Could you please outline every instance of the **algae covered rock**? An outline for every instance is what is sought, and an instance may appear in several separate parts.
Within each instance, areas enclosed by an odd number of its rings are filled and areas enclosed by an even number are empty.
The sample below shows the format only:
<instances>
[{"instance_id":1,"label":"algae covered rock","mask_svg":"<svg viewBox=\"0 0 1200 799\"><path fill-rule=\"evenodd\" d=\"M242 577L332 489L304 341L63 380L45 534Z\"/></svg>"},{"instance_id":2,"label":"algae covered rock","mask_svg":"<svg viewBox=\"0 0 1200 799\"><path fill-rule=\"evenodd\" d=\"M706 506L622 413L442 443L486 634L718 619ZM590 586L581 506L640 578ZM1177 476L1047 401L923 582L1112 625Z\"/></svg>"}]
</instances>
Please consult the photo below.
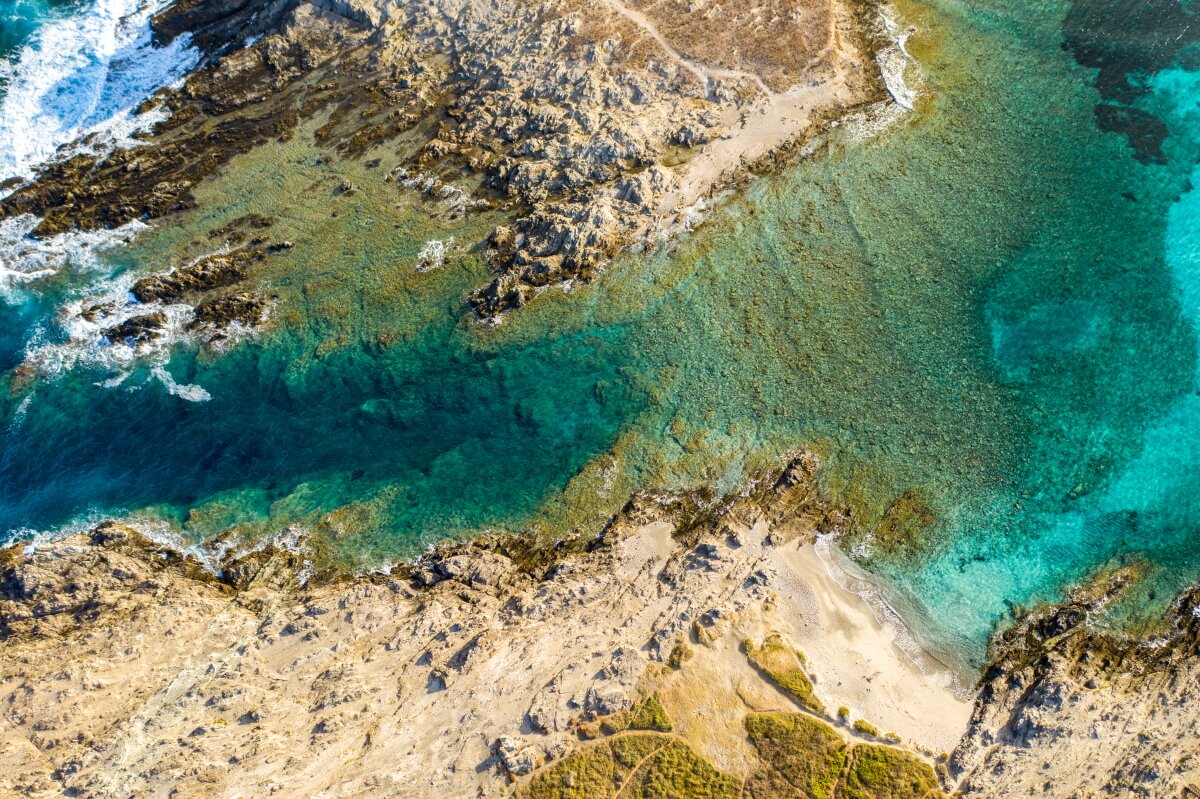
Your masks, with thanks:
<instances>
[{"instance_id":1,"label":"algae covered rock","mask_svg":"<svg viewBox=\"0 0 1200 799\"><path fill-rule=\"evenodd\" d=\"M176 302L188 294L208 291L233 285L245 279L250 264L263 258L266 251L259 248L246 248L229 253L211 255L168 273L150 276L140 279L133 285L131 292L139 302Z\"/></svg>"},{"instance_id":2,"label":"algae covered rock","mask_svg":"<svg viewBox=\"0 0 1200 799\"><path fill-rule=\"evenodd\" d=\"M167 316L161 312L152 312L132 317L104 330L102 335L111 343L121 343L131 346L153 342L162 337L167 323Z\"/></svg>"}]
</instances>

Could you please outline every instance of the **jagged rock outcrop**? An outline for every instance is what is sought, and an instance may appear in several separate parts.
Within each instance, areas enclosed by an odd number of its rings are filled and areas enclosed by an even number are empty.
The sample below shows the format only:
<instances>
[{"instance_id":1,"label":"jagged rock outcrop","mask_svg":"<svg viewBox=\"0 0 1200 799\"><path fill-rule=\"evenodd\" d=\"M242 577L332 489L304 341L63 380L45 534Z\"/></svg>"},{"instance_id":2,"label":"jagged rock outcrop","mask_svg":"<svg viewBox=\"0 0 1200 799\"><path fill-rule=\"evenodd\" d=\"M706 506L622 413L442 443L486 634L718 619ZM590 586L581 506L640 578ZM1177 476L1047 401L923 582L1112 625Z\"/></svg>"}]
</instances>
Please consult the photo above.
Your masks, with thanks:
<instances>
[{"instance_id":1,"label":"jagged rock outcrop","mask_svg":"<svg viewBox=\"0 0 1200 799\"><path fill-rule=\"evenodd\" d=\"M758 495L702 509L643 497L599 537L547 546L519 537L493 537L444 547L386 573L352 576L323 565L318 550L287 539L239 555L223 553L226 541L185 555L117 522L28 551L17 545L0 553L0 793L24 796L155 797L180 796L308 797L499 796L511 794L510 781L559 760L584 738L633 724L663 725L664 706L676 723L672 734L730 775L759 768L741 723L747 711L797 712L796 704L753 670L739 644L767 627L793 637L804 614L772 593L786 586L789 572L768 543L761 513L790 504L800 490L771 480ZM692 557L698 546L725 539L737 527L743 543L711 570ZM692 658L670 658L698 618L716 612L721 633L691 644ZM818 686L836 702L836 682ZM831 668L841 682L854 670Z\"/></svg>"},{"instance_id":2,"label":"jagged rock outcrop","mask_svg":"<svg viewBox=\"0 0 1200 799\"><path fill-rule=\"evenodd\" d=\"M27 551L18 544L0 553L0 791L35 798L72 793L89 796L308 796L507 795L511 778L538 792L575 767L554 769L597 736L620 750L622 729L670 730L669 745L722 774L731 797L740 785L787 786L771 769L790 774L757 727L820 723L830 751L863 753L862 778L890 761L929 775L940 741L967 717L921 718L936 687L896 651L893 675L873 664L820 652L836 627L813 628L812 579L789 565L797 544L841 519L812 486L813 463L802 458L736 499L639 496L600 537L544 546L526 538L497 536L437 549L388 573L348 576L321 558L319 542L281 541L235 555L225 540L186 555L118 522ZM1181 797L1196 786L1200 735L1193 693L1200 682L1200 588L1180 596L1166 625L1145 641L1096 630L1088 620L1138 575L1129 570L1107 575L1062 606L1037 609L998 637L965 735L941 771L945 788L962 797ZM890 680L892 687L867 708L841 693L855 682L876 693ZM855 786L854 767L837 784ZM792 654L771 661L768 648Z\"/></svg>"},{"instance_id":3,"label":"jagged rock outcrop","mask_svg":"<svg viewBox=\"0 0 1200 799\"><path fill-rule=\"evenodd\" d=\"M262 260L266 253L265 248L255 247L207 256L170 272L145 277L134 283L131 292L140 303L161 302L176 302L188 295L231 286L246 279L249 268L253 262Z\"/></svg>"},{"instance_id":4,"label":"jagged rock outcrop","mask_svg":"<svg viewBox=\"0 0 1200 799\"><path fill-rule=\"evenodd\" d=\"M608 260L631 245L670 233L694 204L744 175L748 165L795 143L838 112L885 96L871 58L875 46L874 9L855 0L810 0L787 10L765 0L697 10L660 3L480 0L276 0L265 4L228 0L187 0L174 3L153 21L160 42L187 34L204 55L200 66L179 89L165 89L145 104L171 110L142 147L61 158L44 166L37 178L0 200L0 219L29 213L42 218L32 235L45 237L74 228L110 227L191 208L194 188L239 153L294 135L301 121L326 116L314 139L343 158L359 158L404 134L401 186L426 186L428 195L462 194L462 210L500 207L510 218L487 241L495 279L472 294L469 302L480 316L490 317L522 304L546 285L594 278Z\"/></svg>"},{"instance_id":5,"label":"jagged rock outcrop","mask_svg":"<svg viewBox=\"0 0 1200 799\"><path fill-rule=\"evenodd\" d=\"M953 754L950 766L963 797L1138 797L1170 799L1200 795L1200 708L1194 698L1200 686L1200 587L1186 592L1177 600L1163 628L1139 639L1096 629L1087 619L1120 590L1130 575L1119 572L1063 605L1038 609L997 637L966 736Z\"/></svg>"}]
</instances>

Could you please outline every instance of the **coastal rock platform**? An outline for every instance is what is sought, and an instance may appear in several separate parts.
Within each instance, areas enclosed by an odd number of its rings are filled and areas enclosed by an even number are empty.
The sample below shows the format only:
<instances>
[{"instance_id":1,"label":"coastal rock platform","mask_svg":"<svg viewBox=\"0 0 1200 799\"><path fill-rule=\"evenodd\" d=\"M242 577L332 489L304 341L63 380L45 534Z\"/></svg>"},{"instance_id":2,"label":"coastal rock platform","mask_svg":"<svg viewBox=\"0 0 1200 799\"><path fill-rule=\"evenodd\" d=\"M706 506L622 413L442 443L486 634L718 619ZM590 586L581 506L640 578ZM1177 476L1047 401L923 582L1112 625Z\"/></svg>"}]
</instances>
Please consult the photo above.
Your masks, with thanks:
<instances>
[{"instance_id":1,"label":"coastal rock platform","mask_svg":"<svg viewBox=\"0 0 1200 799\"><path fill-rule=\"evenodd\" d=\"M501 796L515 789L539 796L556 769L597 743L653 733L732 785L761 785L751 796L771 796L781 763L770 752L771 734L812 728L836 758L883 758L905 764L927 791L936 787L934 764L965 724L970 706L950 692L949 674L917 668L859 598L826 581L811 536L835 520L806 488L781 478L754 498L745 498L713 514L660 498L638 498L600 537L580 544L530 548L505 537L447 547L387 573L347 576L320 570L302 550L275 545L209 565L116 523L30 550L5 549L0 592L0 696L6 709L0 736L1 789L22 795L137 796Z\"/></svg>"},{"instance_id":2,"label":"coastal rock platform","mask_svg":"<svg viewBox=\"0 0 1200 799\"><path fill-rule=\"evenodd\" d=\"M812 543L840 522L805 481L810 468L800 461L747 495L713 507L684 498L638 496L599 537L534 547L520 538L493 537L445 547L385 572L354 576L323 568L304 547L279 542L237 556L182 552L116 522L40 547L5 549L0 577L0 693L5 709L0 735L2 790L24 796L155 797L164 796L544 796L637 795L644 786L689 785L687 796L808 796L821 785L829 796L1176 796L1195 785L1197 710L1188 700L1197 672L1195 596L1182 598L1175 632L1151 645L1118 639L1085 626L1086 610L1105 594L1034 612L997 640L994 659L972 708L948 671L900 651L896 627L879 623L867 602L836 584ZM794 792L799 773L811 788Z\"/></svg>"},{"instance_id":3,"label":"coastal rock platform","mask_svg":"<svg viewBox=\"0 0 1200 799\"><path fill-rule=\"evenodd\" d=\"M334 157L388 159L389 179L436 196L468 190L463 210L502 208L509 222L496 228L486 243L494 280L471 294L469 303L482 318L526 303L540 287L594 278L613 256L687 228L699 207L756 169L763 169L846 110L887 97L872 52L883 41L875 7L842 0L809 0L797 6L751 2L689 10L670 3L445 0L438 2L280 0L266 5L220 0L196 0L171 4L153 23L162 44L184 36L204 53L200 66L177 88L163 89L142 108L170 111L138 147L97 152L64 152L0 202L0 220L29 214L40 220L32 235L46 237L74 229L111 228L192 208L194 188L239 154L293 136L302 123L317 122L316 139Z\"/></svg>"}]
</instances>

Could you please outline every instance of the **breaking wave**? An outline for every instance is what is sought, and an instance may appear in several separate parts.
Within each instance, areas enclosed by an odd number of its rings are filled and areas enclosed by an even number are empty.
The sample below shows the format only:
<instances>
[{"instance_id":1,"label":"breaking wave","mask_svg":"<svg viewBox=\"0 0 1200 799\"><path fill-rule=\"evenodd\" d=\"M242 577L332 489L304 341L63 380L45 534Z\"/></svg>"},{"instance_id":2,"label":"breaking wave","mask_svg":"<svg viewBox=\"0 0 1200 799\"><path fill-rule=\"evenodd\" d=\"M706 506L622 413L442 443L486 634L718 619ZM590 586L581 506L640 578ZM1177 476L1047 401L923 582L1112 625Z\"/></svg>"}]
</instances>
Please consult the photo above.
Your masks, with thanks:
<instances>
[{"instance_id":1,"label":"breaking wave","mask_svg":"<svg viewBox=\"0 0 1200 799\"><path fill-rule=\"evenodd\" d=\"M0 300L11 298L16 288L54 275L65 269L81 272L96 270L104 267L100 255L103 251L126 244L148 227L145 223L134 221L113 230L82 231L59 234L47 239L34 239L27 236L37 225L40 220L30 214L0 221Z\"/></svg>"},{"instance_id":2,"label":"breaking wave","mask_svg":"<svg viewBox=\"0 0 1200 799\"><path fill-rule=\"evenodd\" d=\"M166 116L161 110L136 115L137 104L155 91L182 78L199 61L199 52L189 46L190 36L181 36L165 47L154 47L149 19L168 3L163 0L96 0L87 11L46 21L11 59L0 63L0 146L0 180L16 177L28 177L63 145L89 135L93 137L83 148L93 150L128 144L137 135Z\"/></svg>"}]
</instances>

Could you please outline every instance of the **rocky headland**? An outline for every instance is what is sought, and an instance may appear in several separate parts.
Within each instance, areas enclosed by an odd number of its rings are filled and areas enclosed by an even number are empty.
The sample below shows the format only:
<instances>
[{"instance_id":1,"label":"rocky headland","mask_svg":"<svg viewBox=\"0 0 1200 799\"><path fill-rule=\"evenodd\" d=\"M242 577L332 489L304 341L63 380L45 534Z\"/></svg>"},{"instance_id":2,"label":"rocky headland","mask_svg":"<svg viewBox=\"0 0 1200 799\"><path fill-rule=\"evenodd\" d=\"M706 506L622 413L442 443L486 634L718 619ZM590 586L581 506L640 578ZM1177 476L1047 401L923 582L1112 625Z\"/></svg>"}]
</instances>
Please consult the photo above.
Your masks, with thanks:
<instances>
[{"instance_id":1,"label":"rocky headland","mask_svg":"<svg viewBox=\"0 0 1200 799\"><path fill-rule=\"evenodd\" d=\"M834 584L812 544L846 522L812 487L813 462L803 457L742 495L717 503L686 497L637 496L598 536L547 543L501 535L449 546L375 574L348 575L322 565L319 542L281 540L238 555L214 546L185 552L114 521L52 544L4 549L0 579L0 764L0 786L12 795L109 797L294 796L678 796L682 797L1187 796L1197 779L1197 710L1187 699L1197 682L1196 595L1180 598L1175 621L1151 642L1128 641L1089 627L1086 616L1116 588L1090 589L1063 606L1036 610L999 637L973 706L955 694L951 675L931 661L919 667L895 644L896 629L880 625L862 599Z\"/></svg>"},{"instance_id":2,"label":"rocky headland","mask_svg":"<svg viewBox=\"0 0 1200 799\"><path fill-rule=\"evenodd\" d=\"M380 0L279 0L264 4L233 0L180 0L158 15L152 24L160 44L184 35L203 54L199 67L178 87L165 89L145 102L142 110L169 110L138 147L116 148L67 146L34 177L0 200L0 220L29 214L39 220L30 235L44 237L74 229L109 228L186 210L194 205L193 189L241 153L295 135L302 123L314 121L316 141L335 157L384 161L388 181L438 197L469 187L461 210L503 208L508 222L495 228L486 243L494 280L470 294L470 306L488 319L524 303L542 286L594 278L613 255L686 227L697 204L771 163L848 109L887 97L873 53L885 44L876 7L856 0L810 0L795 6L767 1L716 5L606 0L598 3L448 0L433 3Z\"/></svg>"},{"instance_id":3,"label":"rocky headland","mask_svg":"<svg viewBox=\"0 0 1200 799\"><path fill-rule=\"evenodd\" d=\"M1045 796L1180 797L1200 796L1200 713L1193 696L1200 681L1200 588L1191 588L1175 600L1170 616L1152 631L1133 637L1097 628L1088 622L1136 578L1127 570L1105 575L1081 589L1064 605L1035 609L992 641L991 664L983 675L969 729L949 762L963 795L985 797Z\"/></svg>"}]
</instances>

